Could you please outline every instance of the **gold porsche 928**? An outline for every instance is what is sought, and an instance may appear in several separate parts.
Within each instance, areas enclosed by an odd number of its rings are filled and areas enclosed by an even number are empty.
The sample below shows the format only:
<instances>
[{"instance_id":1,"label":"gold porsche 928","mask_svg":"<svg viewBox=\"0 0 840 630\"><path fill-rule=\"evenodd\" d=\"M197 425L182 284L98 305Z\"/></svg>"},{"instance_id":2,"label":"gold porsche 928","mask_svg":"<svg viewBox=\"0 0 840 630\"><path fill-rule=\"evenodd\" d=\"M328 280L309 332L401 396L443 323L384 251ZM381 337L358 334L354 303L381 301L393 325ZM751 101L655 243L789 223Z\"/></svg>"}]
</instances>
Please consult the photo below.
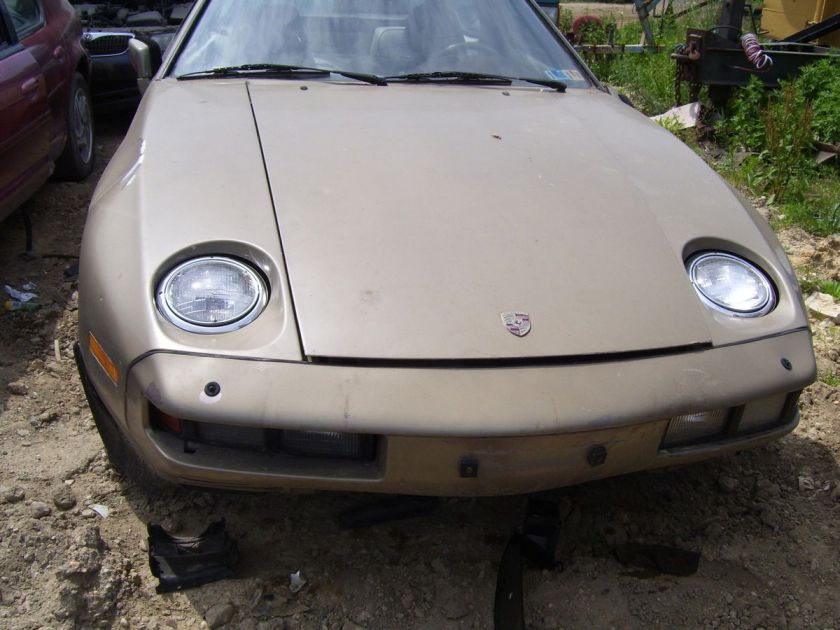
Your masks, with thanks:
<instances>
[{"instance_id":1,"label":"gold porsche 928","mask_svg":"<svg viewBox=\"0 0 840 630\"><path fill-rule=\"evenodd\" d=\"M324 489L435 495L494 495L531 492L649 468L687 463L765 443L791 431L798 422L797 396L816 376L811 339L794 272L766 222L684 144L604 88L532 0L198 0L157 69L151 68L149 49L135 40L131 48L145 94L132 126L94 193L81 257L78 364L100 433L114 464L134 479L243 490Z\"/></svg>"}]
</instances>

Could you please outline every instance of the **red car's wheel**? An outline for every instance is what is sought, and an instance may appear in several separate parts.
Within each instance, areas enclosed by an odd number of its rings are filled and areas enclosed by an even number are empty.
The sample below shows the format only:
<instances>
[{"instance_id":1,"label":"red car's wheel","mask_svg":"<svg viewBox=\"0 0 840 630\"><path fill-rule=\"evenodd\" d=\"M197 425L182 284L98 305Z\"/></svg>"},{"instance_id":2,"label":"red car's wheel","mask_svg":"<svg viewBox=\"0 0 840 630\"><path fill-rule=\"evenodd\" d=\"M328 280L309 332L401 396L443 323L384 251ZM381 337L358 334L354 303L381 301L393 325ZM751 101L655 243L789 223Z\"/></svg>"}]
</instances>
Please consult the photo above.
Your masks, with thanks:
<instances>
[{"instance_id":1,"label":"red car's wheel","mask_svg":"<svg viewBox=\"0 0 840 630\"><path fill-rule=\"evenodd\" d=\"M90 91L84 78L80 73L75 73L71 87L68 107L67 136L65 147L56 164L56 176L60 179L74 181L80 181L89 175L93 169L94 157L94 124L91 104Z\"/></svg>"}]
</instances>

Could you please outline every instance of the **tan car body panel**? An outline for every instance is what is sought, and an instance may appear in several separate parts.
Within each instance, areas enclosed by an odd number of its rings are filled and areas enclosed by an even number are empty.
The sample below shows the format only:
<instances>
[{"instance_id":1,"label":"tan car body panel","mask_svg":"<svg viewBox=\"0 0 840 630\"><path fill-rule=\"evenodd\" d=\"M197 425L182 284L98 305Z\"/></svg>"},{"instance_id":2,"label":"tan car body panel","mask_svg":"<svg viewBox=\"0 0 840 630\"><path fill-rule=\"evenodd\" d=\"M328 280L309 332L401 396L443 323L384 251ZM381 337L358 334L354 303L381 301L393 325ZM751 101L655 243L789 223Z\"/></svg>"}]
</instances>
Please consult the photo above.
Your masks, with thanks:
<instances>
[{"instance_id":1,"label":"tan car body panel","mask_svg":"<svg viewBox=\"0 0 840 630\"><path fill-rule=\"evenodd\" d=\"M297 82L264 81L250 89L258 93L272 88L294 100L307 93L309 113L255 104L258 119L316 119L329 130L313 152L292 128L265 122L258 138L245 81L154 81L125 140L102 179L94 196L86 232L98 243L110 242L106 266L84 272L102 288L111 267L148 286L148 294L116 292L124 312L134 319L124 339L114 340L128 362L152 349L185 350L292 360L301 358L280 243L260 151L260 139L266 153L281 230L307 352L332 356L419 358L456 358L593 354L686 345L699 342L733 343L808 326L788 263L775 237L770 242L731 190L684 145L615 98L592 89L560 95L526 88L503 98L499 90L461 86L431 87L314 84L304 93ZM575 145L585 146L584 131L593 138L578 165L566 160L563 138L525 150L537 136L530 130L515 153L532 168L505 173L508 188L530 206L528 220L519 220L495 185L487 185L495 195L474 191L483 205L464 207L446 200L448 188L438 172L400 170L407 187L421 190L410 214L423 217L432 204L469 216L452 221L477 226L489 215L509 215L514 219L484 226L478 238L449 240L445 230L414 225L445 250L410 245L412 231L381 221L396 189L377 189L383 161L347 155L328 119L343 117L325 107L317 116L311 112L322 100L355 112L367 136L387 105L407 107L425 99L457 109L458 102L521 103L527 115L489 111L485 129L491 141L494 131L516 135L510 128L546 128L545 119L574 119L565 130ZM249 327L224 335L196 335L181 331L162 319L148 296L174 261L206 253L231 253L255 260L272 282L272 299L266 311ZM689 251L718 246L747 257L764 267L780 290L779 306L765 318L743 320L722 315L700 306L682 265ZM533 333L519 340L504 329L499 314L503 310L530 311ZM481 265L446 273L445 252L467 262L473 247ZM622 203L617 188L590 175L570 176L570 172L594 172L628 191L624 206L604 212L603 202ZM343 206L330 225L333 187L356 207ZM455 129L444 128L435 142L441 149L443 138L469 145L475 138L454 138ZM473 149L486 168L512 161L502 154L492 161ZM633 249L657 253L664 258L661 270L651 269L652 258ZM402 135L417 139L410 111ZM405 138L391 126L388 143L398 144ZM469 168L471 187L478 189L479 170ZM579 236L597 227L598 244ZM650 278L627 277L627 270L651 273ZM279 162L284 132L289 136L284 159ZM516 240L516 248L504 249L504 237ZM563 251L570 251L587 263L580 266ZM609 132L625 139L607 146ZM540 240L537 228L556 232ZM481 108L473 104L472 117L482 118ZM575 227L556 228L565 217ZM396 297L404 297L413 308L402 307ZM459 196L466 194L461 184L452 184ZM517 120L500 129L504 116ZM552 272L560 290L551 291ZM373 231L365 236L354 223ZM296 179L282 179L290 168ZM341 308L328 306L332 295ZM384 269L365 274L381 262ZM546 311L529 308L535 302Z\"/></svg>"},{"instance_id":2,"label":"tan car body panel","mask_svg":"<svg viewBox=\"0 0 840 630\"><path fill-rule=\"evenodd\" d=\"M700 305L686 275L680 251L672 249L658 222L658 207L637 191L622 165L590 129L613 108L611 99L593 91L560 95L553 91L483 89L460 86L335 86L314 84L305 92L290 84L262 84L250 90L276 206L305 353L316 356L412 359L448 359L582 355L681 346L711 341ZM520 340L501 326L500 312L530 312L533 332ZM629 117L627 126L638 125L637 115Z\"/></svg>"},{"instance_id":3,"label":"tan car body panel","mask_svg":"<svg viewBox=\"0 0 840 630\"><path fill-rule=\"evenodd\" d=\"M796 391L814 379L815 364L795 276L771 230L690 149L616 99L595 89L558 94L533 88L392 85L383 88L345 81L286 81L153 81L120 149L105 172L92 201L82 248L80 283L80 335L87 371L99 396L129 439L159 474L184 482L233 487L336 487L390 491L484 494L524 491L658 465L664 417L735 405L775 393ZM440 448L439 471L424 481L419 462L394 469L379 483L275 474L268 480L221 469L191 476L161 455L147 436L146 400L182 418L253 426L380 432L394 454L413 445ZM204 336L179 330L159 313L153 301L158 281L178 261L209 253L240 256L262 270L272 288L267 307L255 321L237 332ZM454 480L447 453L464 452L465 440L551 435L554 447L577 450L594 439L593 430L619 442L643 436L644 461L629 448L604 471L589 471L581 457L549 475L539 457L531 469L519 444L520 479L505 486L501 476L471 487ZM734 319L701 306L685 276L683 262L692 252L720 248L749 258L765 269L779 291L778 307L762 319ZM448 359L559 356L567 365L485 369L369 368L310 365L301 351L334 356ZM708 349L632 360L574 356L667 348L700 342ZM529 336L517 339L503 328L499 310L529 310L534 324ZM115 385L91 356L86 341L92 331L120 372ZM211 379L220 383L224 392L213 405L201 400L201 386ZM684 456L684 462L724 451L723 446ZM400 175L412 195L381 179ZM424 224L429 212L453 227ZM286 271L288 267L300 324L300 335ZM448 274L447 255L464 263ZM794 364L790 372L780 366L782 356ZM552 276L552 264L567 272Z\"/></svg>"}]
</instances>

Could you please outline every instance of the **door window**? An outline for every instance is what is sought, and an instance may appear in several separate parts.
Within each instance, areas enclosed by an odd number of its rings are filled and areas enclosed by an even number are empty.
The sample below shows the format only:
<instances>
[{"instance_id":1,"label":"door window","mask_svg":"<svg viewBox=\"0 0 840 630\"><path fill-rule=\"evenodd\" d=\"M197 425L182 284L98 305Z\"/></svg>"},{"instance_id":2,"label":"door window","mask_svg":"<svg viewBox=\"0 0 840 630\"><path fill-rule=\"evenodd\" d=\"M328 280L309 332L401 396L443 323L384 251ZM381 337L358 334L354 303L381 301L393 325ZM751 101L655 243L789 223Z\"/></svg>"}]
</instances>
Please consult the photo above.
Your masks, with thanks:
<instances>
[{"instance_id":1,"label":"door window","mask_svg":"<svg viewBox=\"0 0 840 630\"><path fill-rule=\"evenodd\" d=\"M8 46L11 42L6 32L5 26L2 22L2 14L0 14L0 50L2 50Z\"/></svg>"},{"instance_id":2,"label":"door window","mask_svg":"<svg viewBox=\"0 0 840 630\"><path fill-rule=\"evenodd\" d=\"M42 11L38 0L0 0L6 7L11 18L13 27L17 33L19 39L22 39L30 34L39 28L43 21Z\"/></svg>"}]
</instances>

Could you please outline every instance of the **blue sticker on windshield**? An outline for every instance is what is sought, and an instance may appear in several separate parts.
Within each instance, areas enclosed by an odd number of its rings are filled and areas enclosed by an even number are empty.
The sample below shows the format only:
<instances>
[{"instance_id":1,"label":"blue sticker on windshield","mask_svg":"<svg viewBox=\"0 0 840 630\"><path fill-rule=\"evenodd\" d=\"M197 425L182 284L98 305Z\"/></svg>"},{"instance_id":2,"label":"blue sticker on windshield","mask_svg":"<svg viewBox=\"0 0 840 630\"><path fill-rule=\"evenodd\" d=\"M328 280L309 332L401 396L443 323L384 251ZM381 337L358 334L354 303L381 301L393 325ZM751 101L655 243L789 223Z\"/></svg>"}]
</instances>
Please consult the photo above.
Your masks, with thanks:
<instances>
[{"instance_id":1,"label":"blue sticker on windshield","mask_svg":"<svg viewBox=\"0 0 840 630\"><path fill-rule=\"evenodd\" d=\"M565 81L570 79L567 71L560 69L548 69L544 71L546 75L549 79L556 80Z\"/></svg>"},{"instance_id":2,"label":"blue sticker on windshield","mask_svg":"<svg viewBox=\"0 0 840 630\"><path fill-rule=\"evenodd\" d=\"M553 80L568 81L585 81L579 70L548 69L544 71L548 78Z\"/></svg>"}]
</instances>

